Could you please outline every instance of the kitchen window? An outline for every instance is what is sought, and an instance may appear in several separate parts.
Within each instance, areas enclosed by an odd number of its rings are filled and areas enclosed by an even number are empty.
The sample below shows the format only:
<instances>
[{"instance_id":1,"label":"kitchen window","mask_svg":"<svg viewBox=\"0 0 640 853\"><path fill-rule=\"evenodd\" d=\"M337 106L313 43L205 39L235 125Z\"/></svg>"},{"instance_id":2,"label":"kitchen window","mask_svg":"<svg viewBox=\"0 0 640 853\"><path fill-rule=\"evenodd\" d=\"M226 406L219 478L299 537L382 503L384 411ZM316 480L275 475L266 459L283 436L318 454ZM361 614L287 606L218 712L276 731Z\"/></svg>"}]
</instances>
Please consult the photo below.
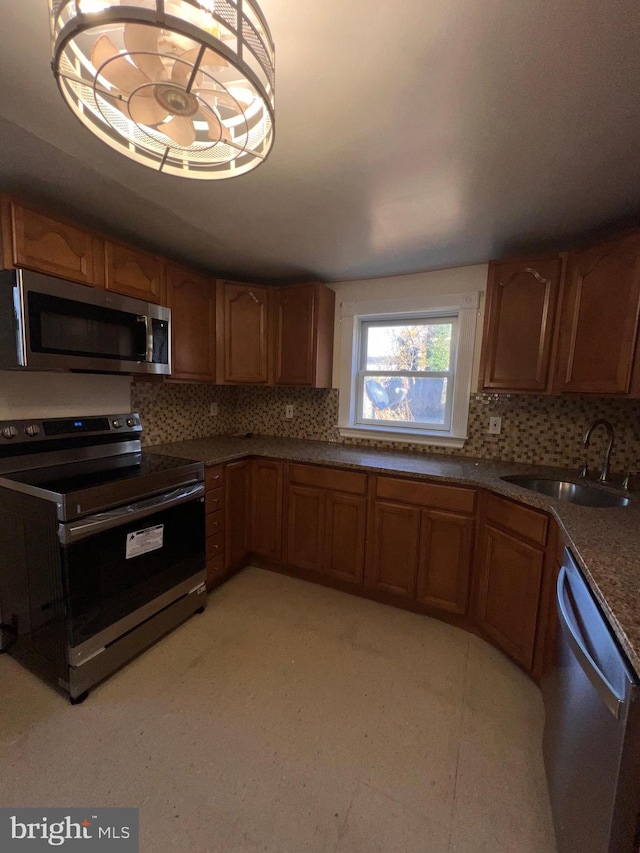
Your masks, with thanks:
<instances>
[{"instance_id":1,"label":"kitchen window","mask_svg":"<svg viewBox=\"0 0 640 853\"><path fill-rule=\"evenodd\" d=\"M478 293L342 304L341 383L339 430L342 436L367 438L455 447L461 447L466 439L478 303Z\"/></svg>"}]
</instances>

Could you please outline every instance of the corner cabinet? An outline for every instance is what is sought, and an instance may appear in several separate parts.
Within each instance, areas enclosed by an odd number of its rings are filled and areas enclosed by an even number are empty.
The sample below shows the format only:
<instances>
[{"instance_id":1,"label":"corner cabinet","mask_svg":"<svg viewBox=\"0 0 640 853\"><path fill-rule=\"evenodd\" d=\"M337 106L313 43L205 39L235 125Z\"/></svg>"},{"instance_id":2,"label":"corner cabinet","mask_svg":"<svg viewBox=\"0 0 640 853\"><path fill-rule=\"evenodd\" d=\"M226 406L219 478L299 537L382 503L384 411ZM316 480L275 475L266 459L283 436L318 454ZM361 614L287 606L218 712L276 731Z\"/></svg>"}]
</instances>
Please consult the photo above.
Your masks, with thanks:
<instances>
[{"instance_id":1,"label":"corner cabinet","mask_svg":"<svg viewBox=\"0 0 640 853\"><path fill-rule=\"evenodd\" d=\"M217 313L218 364L217 379L219 383L236 383L267 384L269 380L268 325L270 294L271 289L264 286L225 281L219 281L218 286Z\"/></svg>"},{"instance_id":2,"label":"corner cabinet","mask_svg":"<svg viewBox=\"0 0 640 853\"><path fill-rule=\"evenodd\" d=\"M555 387L558 392L570 392L640 396L638 371L640 367L637 344L640 303L640 235L634 235L625 239L612 241L578 252L570 252L567 257L567 268L560 315L560 330L558 360Z\"/></svg>"},{"instance_id":3,"label":"corner cabinet","mask_svg":"<svg viewBox=\"0 0 640 853\"><path fill-rule=\"evenodd\" d=\"M274 327L274 384L318 388L330 388L332 379L333 334L335 295L332 290L321 284L302 284L278 287L275 292Z\"/></svg>"},{"instance_id":4,"label":"corner cabinet","mask_svg":"<svg viewBox=\"0 0 640 853\"><path fill-rule=\"evenodd\" d=\"M170 265L167 270L167 303L172 312L172 378L190 381L206 381L215 382L216 377L215 364L215 318L216 282L180 267Z\"/></svg>"},{"instance_id":5,"label":"corner cabinet","mask_svg":"<svg viewBox=\"0 0 640 853\"><path fill-rule=\"evenodd\" d=\"M104 241L94 234L74 225L59 221L3 196L1 209L2 229L2 264L4 268L24 268L96 287L105 287Z\"/></svg>"},{"instance_id":6,"label":"corner cabinet","mask_svg":"<svg viewBox=\"0 0 640 853\"><path fill-rule=\"evenodd\" d=\"M165 271L165 263L163 259L128 245L107 241L105 245L105 288L113 292L154 303L164 304L166 300Z\"/></svg>"},{"instance_id":7,"label":"corner cabinet","mask_svg":"<svg viewBox=\"0 0 640 853\"><path fill-rule=\"evenodd\" d=\"M562 274L562 258L556 256L547 258L530 258L504 263L492 262L489 268L481 377L481 390L513 392L545 392L550 390L552 375L551 366L554 325Z\"/></svg>"}]
</instances>

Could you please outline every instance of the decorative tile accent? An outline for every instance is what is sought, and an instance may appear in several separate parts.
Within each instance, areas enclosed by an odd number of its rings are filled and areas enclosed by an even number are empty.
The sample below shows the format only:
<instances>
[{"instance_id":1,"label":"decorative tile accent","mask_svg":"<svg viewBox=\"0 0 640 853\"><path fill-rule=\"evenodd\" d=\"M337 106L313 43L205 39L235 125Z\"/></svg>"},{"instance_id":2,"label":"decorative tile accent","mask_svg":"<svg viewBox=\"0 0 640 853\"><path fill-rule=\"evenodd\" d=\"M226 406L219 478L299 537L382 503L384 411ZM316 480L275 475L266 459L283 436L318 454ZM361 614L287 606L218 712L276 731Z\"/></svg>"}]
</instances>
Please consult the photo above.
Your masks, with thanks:
<instances>
[{"instance_id":1,"label":"decorative tile accent","mask_svg":"<svg viewBox=\"0 0 640 853\"><path fill-rule=\"evenodd\" d=\"M330 441L339 441L339 436L336 427L338 420L338 390L328 390L269 387L255 387L238 389L236 400L236 432L253 432L257 434ZM294 417L290 419L285 418L285 407L289 404L294 405Z\"/></svg>"},{"instance_id":2,"label":"decorative tile accent","mask_svg":"<svg viewBox=\"0 0 640 853\"><path fill-rule=\"evenodd\" d=\"M344 444L508 461L563 467L579 468L583 458L582 441L588 425L598 417L610 420L616 433L611 462L612 471L640 470L640 401L586 396L549 397L538 395L473 394L470 401L469 438L462 450L371 440L345 439ZM339 391L265 387L230 387L196 384L133 382L132 409L140 411L145 429L143 443L147 445L216 435L252 432L256 434L337 442L340 438L337 431ZM588 458L591 469L595 472L600 468L606 444L605 429L599 428L594 431ZM502 417L502 434L492 437L487 433L489 417L495 415ZM216 418L207 414L212 401L218 402L221 412ZM294 405L294 419L284 418L286 404Z\"/></svg>"},{"instance_id":3,"label":"decorative tile accent","mask_svg":"<svg viewBox=\"0 0 640 853\"><path fill-rule=\"evenodd\" d=\"M132 410L140 413L144 430L142 441L144 446L173 441L184 440L234 432L235 405L234 398L236 388L208 384L164 383L148 381L134 381L132 385ZM218 402L219 416L212 417L209 412L211 402Z\"/></svg>"}]
</instances>

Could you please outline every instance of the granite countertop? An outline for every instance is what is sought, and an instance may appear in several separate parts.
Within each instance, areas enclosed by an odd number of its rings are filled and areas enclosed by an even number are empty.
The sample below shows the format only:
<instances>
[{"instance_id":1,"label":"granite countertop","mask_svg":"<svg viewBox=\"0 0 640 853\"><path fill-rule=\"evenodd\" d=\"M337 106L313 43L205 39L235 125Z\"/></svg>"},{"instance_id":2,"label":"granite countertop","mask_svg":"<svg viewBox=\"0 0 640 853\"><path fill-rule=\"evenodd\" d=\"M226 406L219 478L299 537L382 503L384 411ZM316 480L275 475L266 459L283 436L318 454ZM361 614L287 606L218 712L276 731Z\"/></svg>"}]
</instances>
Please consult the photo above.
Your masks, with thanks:
<instances>
[{"instance_id":1,"label":"granite countertop","mask_svg":"<svg viewBox=\"0 0 640 853\"><path fill-rule=\"evenodd\" d=\"M439 455L432 455L345 445L318 441L258 436L244 439L232 436L215 436L210 438L156 445L147 449L162 454L203 461L209 466L253 456L262 456L296 462L323 464L375 473L403 475L426 480L442 480L483 488L551 513L557 520L596 597L607 615L614 631L636 672L640 677L640 499L633 496L629 506L622 508L597 508L585 507L554 499L503 481L502 476L518 474L575 479L578 472L540 466Z\"/></svg>"}]
</instances>

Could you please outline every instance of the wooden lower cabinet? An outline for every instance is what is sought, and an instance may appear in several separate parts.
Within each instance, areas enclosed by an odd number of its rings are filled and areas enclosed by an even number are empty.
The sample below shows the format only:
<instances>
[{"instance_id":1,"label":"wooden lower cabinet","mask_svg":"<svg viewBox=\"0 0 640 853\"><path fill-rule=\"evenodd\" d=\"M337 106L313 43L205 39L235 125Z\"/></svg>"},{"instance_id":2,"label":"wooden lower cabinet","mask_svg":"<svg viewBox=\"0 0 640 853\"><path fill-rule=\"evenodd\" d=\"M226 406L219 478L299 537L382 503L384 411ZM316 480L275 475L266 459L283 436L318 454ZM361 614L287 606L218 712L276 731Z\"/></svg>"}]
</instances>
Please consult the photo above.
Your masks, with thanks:
<instances>
[{"instance_id":1,"label":"wooden lower cabinet","mask_svg":"<svg viewBox=\"0 0 640 853\"><path fill-rule=\"evenodd\" d=\"M361 585L363 580L365 551L367 504L366 492L367 480L366 475L320 467L291 465L287 499L287 563L295 567L324 574L344 582Z\"/></svg>"},{"instance_id":2,"label":"wooden lower cabinet","mask_svg":"<svg viewBox=\"0 0 640 853\"><path fill-rule=\"evenodd\" d=\"M544 551L505 531L486 525L481 536L478 611L478 623L483 632L488 636L502 649L527 669L532 669L543 569L545 556Z\"/></svg>"},{"instance_id":3,"label":"wooden lower cabinet","mask_svg":"<svg viewBox=\"0 0 640 853\"><path fill-rule=\"evenodd\" d=\"M479 493L468 487L368 476L356 472L254 457L207 470L207 565L209 586L214 586L250 559L275 569L280 563L287 572L299 570L302 577L348 586L411 609L441 615L464 627L479 628L482 634L539 680L548 664L554 640L553 587L561 548L557 544L556 528L546 513L488 492L483 493L475 557L476 506Z\"/></svg>"},{"instance_id":4,"label":"wooden lower cabinet","mask_svg":"<svg viewBox=\"0 0 640 853\"><path fill-rule=\"evenodd\" d=\"M283 463L271 460L253 459L251 465L251 512L250 551L271 560L280 560L282 555L282 519L283 497Z\"/></svg>"},{"instance_id":5,"label":"wooden lower cabinet","mask_svg":"<svg viewBox=\"0 0 640 853\"><path fill-rule=\"evenodd\" d=\"M224 467L219 465L214 467L208 467L205 472L206 552L207 586L210 588L222 579L224 575L224 528L225 524L224 501Z\"/></svg>"},{"instance_id":6,"label":"wooden lower cabinet","mask_svg":"<svg viewBox=\"0 0 640 853\"><path fill-rule=\"evenodd\" d=\"M324 490L318 487L290 484L288 491L287 549L287 562L293 566L318 572L322 571L323 562Z\"/></svg>"},{"instance_id":7,"label":"wooden lower cabinet","mask_svg":"<svg viewBox=\"0 0 640 853\"><path fill-rule=\"evenodd\" d=\"M460 616L467 613L477 497L476 490L455 485L380 476L375 478L370 518L366 586L373 591L391 594L436 610Z\"/></svg>"},{"instance_id":8,"label":"wooden lower cabinet","mask_svg":"<svg viewBox=\"0 0 640 853\"><path fill-rule=\"evenodd\" d=\"M250 492L251 488L251 461L246 459L236 462L230 463L225 466L224 488L225 530L225 568L230 569L242 563L249 552L249 529L251 517Z\"/></svg>"},{"instance_id":9,"label":"wooden lower cabinet","mask_svg":"<svg viewBox=\"0 0 640 853\"><path fill-rule=\"evenodd\" d=\"M421 509L416 507L384 501L375 501L373 512L373 519L366 576L366 586L373 590L390 593L414 599L416 591L418 560L420 543Z\"/></svg>"},{"instance_id":10,"label":"wooden lower cabinet","mask_svg":"<svg viewBox=\"0 0 640 853\"><path fill-rule=\"evenodd\" d=\"M325 493L324 534L324 569L326 573L340 580L361 584L363 580L365 552L367 503L365 497L329 491Z\"/></svg>"},{"instance_id":11,"label":"wooden lower cabinet","mask_svg":"<svg viewBox=\"0 0 640 853\"><path fill-rule=\"evenodd\" d=\"M435 510L422 510L420 556L418 569L417 600L434 608L461 615L467 612L475 519L454 513Z\"/></svg>"}]
</instances>

